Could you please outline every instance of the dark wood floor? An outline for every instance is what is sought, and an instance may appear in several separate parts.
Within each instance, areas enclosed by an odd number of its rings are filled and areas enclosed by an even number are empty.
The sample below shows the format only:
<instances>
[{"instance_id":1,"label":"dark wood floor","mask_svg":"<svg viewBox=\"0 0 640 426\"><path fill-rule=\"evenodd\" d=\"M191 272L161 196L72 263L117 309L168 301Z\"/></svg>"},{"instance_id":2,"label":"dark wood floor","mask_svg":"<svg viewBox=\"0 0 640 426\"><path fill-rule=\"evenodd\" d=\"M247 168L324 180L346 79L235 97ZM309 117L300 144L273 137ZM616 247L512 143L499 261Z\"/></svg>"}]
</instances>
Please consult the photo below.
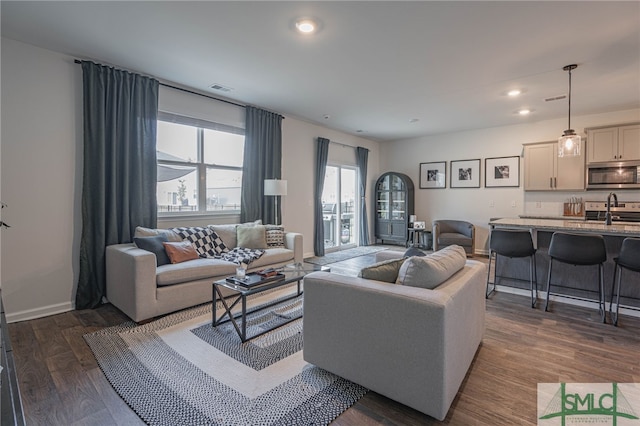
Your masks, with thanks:
<instances>
[{"instance_id":1,"label":"dark wood floor","mask_svg":"<svg viewBox=\"0 0 640 426\"><path fill-rule=\"evenodd\" d=\"M536 425L537 383L575 382L580 383L607 382L640 383L640 318L621 316L619 327L599 323L599 314L590 309L555 303L547 314L541 307L530 309L527 297L497 292L487 303L486 332L478 353L444 423L454 425ZM86 333L123 322L128 318L109 304L98 309L72 312L9 325L25 412L28 425L137 425L143 423L119 397L106 380L82 337ZM335 420L334 425L427 425L440 423L431 418L370 391L366 396ZM332 272L355 275L361 267L373 263L374 255L368 255L333 264Z\"/></svg>"}]
</instances>

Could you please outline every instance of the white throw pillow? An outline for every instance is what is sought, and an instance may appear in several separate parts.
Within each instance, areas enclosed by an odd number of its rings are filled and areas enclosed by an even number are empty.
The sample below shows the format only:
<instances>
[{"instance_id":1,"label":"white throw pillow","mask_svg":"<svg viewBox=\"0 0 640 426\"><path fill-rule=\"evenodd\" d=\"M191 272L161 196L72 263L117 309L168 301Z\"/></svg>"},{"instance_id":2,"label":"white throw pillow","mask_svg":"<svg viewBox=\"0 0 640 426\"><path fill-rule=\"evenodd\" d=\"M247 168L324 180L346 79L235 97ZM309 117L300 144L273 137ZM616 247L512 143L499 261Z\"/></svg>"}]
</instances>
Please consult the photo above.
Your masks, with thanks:
<instances>
[{"instance_id":1,"label":"white throw pillow","mask_svg":"<svg viewBox=\"0 0 640 426\"><path fill-rule=\"evenodd\" d=\"M407 258L400 269L396 283L409 286L433 289L445 281L455 273L464 267L466 260L466 254L463 248L457 245L452 245L429 255L421 257L416 256Z\"/></svg>"},{"instance_id":2,"label":"white throw pillow","mask_svg":"<svg viewBox=\"0 0 640 426\"><path fill-rule=\"evenodd\" d=\"M182 238L176 233L169 229L154 229L138 226L137 226L135 230L134 237L146 237L162 235L166 236L168 242L181 242Z\"/></svg>"},{"instance_id":3,"label":"white throw pillow","mask_svg":"<svg viewBox=\"0 0 640 426\"><path fill-rule=\"evenodd\" d=\"M232 249L237 246L236 224L224 224L222 225L208 225L208 227L214 231L222 240L227 248Z\"/></svg>"},{"instance_id":4,"label":"white throw pillow","mask_svg":"<svg viewBox=\"0 0 640 426\"><path fill-rule=\"evenodd\" d=\"M237 234L237 247L241 248L258 249L268 249L266 238L266 227L263 225L254 225L250 226L240 225L236 228Z\"/></svg>"}]
</instances>

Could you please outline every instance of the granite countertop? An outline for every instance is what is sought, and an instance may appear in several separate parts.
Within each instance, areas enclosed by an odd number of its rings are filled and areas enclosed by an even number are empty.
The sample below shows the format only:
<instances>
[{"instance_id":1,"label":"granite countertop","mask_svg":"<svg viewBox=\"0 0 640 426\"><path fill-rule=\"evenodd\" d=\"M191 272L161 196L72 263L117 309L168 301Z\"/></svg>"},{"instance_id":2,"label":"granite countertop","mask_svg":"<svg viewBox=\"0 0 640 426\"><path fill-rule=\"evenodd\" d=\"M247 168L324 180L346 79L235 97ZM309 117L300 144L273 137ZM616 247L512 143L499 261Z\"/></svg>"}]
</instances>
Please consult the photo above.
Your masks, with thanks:
<instances>
[{"instance_id":1,"label":"granite countertop","mask_svg":"<svg viewBox=\"0 0 640 426\"><path fill-rule=\"evenodd\" d=\"M526 219L544 219L567 220L572 220L576 221L577 220L582 220L582 221L586 219L584 215L578 216L574 216L552 215L528 215L524 214L526 215L519 215L519 218Z\"/></svg>"},{"instance_id":2,"label":"granite countertop","mask_svg":"<svg viewBox=\"0 0 640 426\"><path fill-rule=\"evenodd\" d=\"M578 218L574 219L553 219L531 218L504 218L490 221L489 225L497 227L507 227L524 228L542 230L558 230L571 232L594 233L601 235L640 236L640 223L626 222L615 222L611 225L605 225L603 221L596 221L586 220Z\"/></svg>"}]
</instances>

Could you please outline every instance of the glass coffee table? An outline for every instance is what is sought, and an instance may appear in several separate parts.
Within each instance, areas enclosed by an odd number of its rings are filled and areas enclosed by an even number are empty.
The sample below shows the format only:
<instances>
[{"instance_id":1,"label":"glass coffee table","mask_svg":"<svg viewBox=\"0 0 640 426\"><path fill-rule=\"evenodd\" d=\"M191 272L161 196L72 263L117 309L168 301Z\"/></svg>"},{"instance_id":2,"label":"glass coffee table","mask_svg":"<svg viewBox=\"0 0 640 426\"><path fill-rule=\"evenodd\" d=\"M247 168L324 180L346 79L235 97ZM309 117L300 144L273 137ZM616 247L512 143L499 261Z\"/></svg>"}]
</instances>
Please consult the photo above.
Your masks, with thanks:
<instances>
[{"instance_id":1,"label":"glass coffee table","mask_svg":"<svg viewBox=\"0 0 640 426\"><path fill-rule=\"evenodd\" d=\"M294 317L279 323L275 326L247 337L247 318L249 314L266 309L282 302L296 298L303 294L301 286L304 276L315 271L330 271L330 267L308 264L291 264L276 269L279 275L257 281L254 274L247 274L247 280L238 280L233 277L213 282L212 287L212 299L213 303L212 312L212 326L216 327L224 323L231 322L243 343L249 340L264 334L288 323L300 318L301 316ZM296 282L297 291L290 296L283 299L278 299L271 303L263 304L247 310L247 297L289 285ZM222 288L233 291L231 295L224 297L222 293ZM218 300L222 306L221 314L218 318ZM240 310L233 311L239 303L241 305Z\"/></svg>"}]
</instances>

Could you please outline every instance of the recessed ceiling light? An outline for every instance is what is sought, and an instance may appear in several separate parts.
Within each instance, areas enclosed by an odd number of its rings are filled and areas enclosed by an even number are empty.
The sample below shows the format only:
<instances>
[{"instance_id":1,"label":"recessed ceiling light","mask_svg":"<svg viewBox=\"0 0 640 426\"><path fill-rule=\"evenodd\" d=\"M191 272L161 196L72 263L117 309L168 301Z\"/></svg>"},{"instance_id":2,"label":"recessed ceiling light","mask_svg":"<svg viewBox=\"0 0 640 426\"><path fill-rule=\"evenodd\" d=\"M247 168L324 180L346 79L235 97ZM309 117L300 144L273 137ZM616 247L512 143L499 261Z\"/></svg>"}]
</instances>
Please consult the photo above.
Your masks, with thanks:
<instances>
[{"instance_id":1,"label":"recessed ceiling light","mask_svg":"<svg viewBox=\"0 0 640 426\"><path fill-rule=\"evenodd\" d=\"M519 89L512 89L507 92L507 95L511 97L515 97L521 94L523 92Z\"/></svg>"},{"instance_id":2,"label":"recessed ceiling light","mask_svg":"<svg viewBox=\"0 0 640 426\"><path fill-rule=\"evenodd\" d=\"M295 26L298 31L303 34L311 34L317 31L319 25L314 20L307 18L303 18L305 19L300 19L296 21Z\"/></svg>"},{"instance_id":3,"label":"recessed ceiling light","mask_svg":"<svg viewBox=\"0 0 640 426\"><path fill-rule=\"evenodd\" d=\"M516 112L520 115L523 116L529 115L532 111L529 109L521 109Z\"/></svg>"}]
</instances>

